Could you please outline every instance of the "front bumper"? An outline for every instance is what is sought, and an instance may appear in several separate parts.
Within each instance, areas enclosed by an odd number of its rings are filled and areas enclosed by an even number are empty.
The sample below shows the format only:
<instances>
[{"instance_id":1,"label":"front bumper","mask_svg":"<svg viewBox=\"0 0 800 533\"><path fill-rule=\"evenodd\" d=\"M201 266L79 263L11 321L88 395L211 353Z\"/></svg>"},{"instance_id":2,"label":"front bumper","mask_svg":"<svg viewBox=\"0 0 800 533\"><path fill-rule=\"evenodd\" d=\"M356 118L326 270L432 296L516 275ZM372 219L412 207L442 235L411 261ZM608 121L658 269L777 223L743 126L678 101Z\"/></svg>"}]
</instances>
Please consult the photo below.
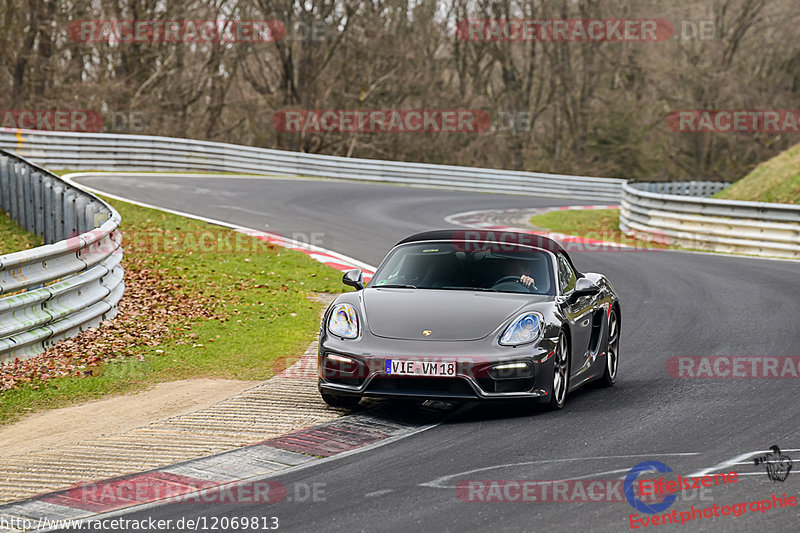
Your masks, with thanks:
<instances>
[{"instance_id":1,"label":"front bumper","mask_svg":"<svg viewBox=\"0 0 800 533\"><path fill-rule=\"evenodd\" d=\"M505 350L501 348L498 353L488 356L476 354L472 355L455 354L440 353L430 354L438 343L416 343L402 352L382 355L357 353L342 348L350 347L343 341L321 343L318 361L320 390L335 394L374 397L403 397L472 400L483 399L538 398L546 401L551 393L553 372L553 355L557 339L544 338L531 346ZM385 373L385 359L456 362L456 374L451 377L415 376L399 376ZM494 367L507 363L526 363L526 368L514 371L498 372ZM453 351L454 346L446 346L445 352ZM344 357L353 363L342 363ZM420 345L424 346L424 351L420 351ZM401 351L398 344L397 352Z\"/></svg>"},{"instance_id":2,"label":"front bumper","mask_svg":"<svg viewBox=\"0 0 800 533\"><path fill-rule=\"evenodd\" d=\"M450 399L463 400L524 398L545 398L550 394L546 390L532 388L525 392L512 392L488 393L479 388L473 381L466 377L446 378L437 377L425 378L408 377L403 383L398 381L387 383L380 380L376 381L371 378L361 387L355 387L343 385L320 379L318 387L326 392L366 397Z\"/></svg>"}]
</instances>

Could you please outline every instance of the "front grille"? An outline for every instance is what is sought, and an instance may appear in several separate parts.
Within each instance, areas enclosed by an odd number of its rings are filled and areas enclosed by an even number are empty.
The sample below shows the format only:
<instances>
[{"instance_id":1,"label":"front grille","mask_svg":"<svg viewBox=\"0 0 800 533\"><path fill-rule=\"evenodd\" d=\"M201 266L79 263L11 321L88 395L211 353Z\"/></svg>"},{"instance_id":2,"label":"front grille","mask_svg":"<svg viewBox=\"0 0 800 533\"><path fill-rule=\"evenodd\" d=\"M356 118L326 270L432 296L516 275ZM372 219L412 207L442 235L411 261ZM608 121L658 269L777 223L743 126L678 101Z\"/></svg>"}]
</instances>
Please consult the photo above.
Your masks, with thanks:
<instances>
[{"instance_id":1,"label":"front grille","mask_svg":"<svg viewBox=\"0 0 800 533\"><path fill-rule=\"evenodd\" d=\"M465 395L474 395L474 392L467 382L462 379L456 378L445 378L415 377L411 376L407 377L387 377L377 376L370 384L367 389L368 391L381 392L393 392L424 393L428 392L433 393L449 393Z\"/></svg>"}]
</instances>

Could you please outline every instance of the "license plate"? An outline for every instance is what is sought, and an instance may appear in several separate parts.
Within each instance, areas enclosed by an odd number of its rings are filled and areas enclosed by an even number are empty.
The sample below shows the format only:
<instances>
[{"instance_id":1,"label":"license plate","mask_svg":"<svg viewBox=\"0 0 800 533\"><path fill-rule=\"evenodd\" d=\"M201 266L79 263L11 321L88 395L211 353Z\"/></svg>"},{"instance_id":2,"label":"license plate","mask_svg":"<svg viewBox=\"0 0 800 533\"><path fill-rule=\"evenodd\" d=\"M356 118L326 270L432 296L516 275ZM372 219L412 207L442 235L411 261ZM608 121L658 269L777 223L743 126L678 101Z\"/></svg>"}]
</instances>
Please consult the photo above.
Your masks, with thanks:
<instances>
[{"instance_id":1,"label":"license plate","mask_svg":"<svg viewBox=\"0 0 800 533\"><path fill-rule=\"evenodd\" d=\"M385 362L385 374L407 376L432 376L449 377L456 376L456 362L428 361L415 361L387 359Z\"/></svg>"}]
</instances>

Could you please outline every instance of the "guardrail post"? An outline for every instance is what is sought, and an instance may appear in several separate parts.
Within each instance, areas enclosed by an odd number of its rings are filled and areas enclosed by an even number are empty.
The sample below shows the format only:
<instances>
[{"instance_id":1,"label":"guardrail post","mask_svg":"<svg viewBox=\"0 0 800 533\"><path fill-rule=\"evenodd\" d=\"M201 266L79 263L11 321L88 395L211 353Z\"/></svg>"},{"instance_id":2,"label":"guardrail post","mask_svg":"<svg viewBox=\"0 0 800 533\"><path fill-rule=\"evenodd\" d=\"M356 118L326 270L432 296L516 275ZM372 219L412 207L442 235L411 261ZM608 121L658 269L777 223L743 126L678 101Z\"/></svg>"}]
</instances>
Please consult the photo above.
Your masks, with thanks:
<instances>
[{"instance_id":1,"label":"guardrail post","mask_svg":"<svg viewBox=\"0 0 800 533\"><path fill-rule=\"evenodd\" d=\"M34 221L33 228L33 232L40 236L44 236L44 222L43 187L43 175L37 172L33 172L31 177L32 179L32 197L33 217Z\"/></svg>"},{"instance_id":2,"label":"guardrail post","mask_svg":"<svg viewBox=\"0 0 800 533\"><path fill-rule=\"evenodd\" d=\"M9 163L9 158L8 158L0 152L0 206L5 212L9 212L10 194L9 169L8 171Z\"/></svg>"},{"instance_id":3,"label":"guardrail post","mask_svg":"<svg viewBox=\"0 0 800 533\"><path fill-rule=\"evenodd\" d=\"M10 201L8 213L12 220L19 224L20 222L20 205L22 198L22 191L20 188L21 179L18 170L18 163L14 162L10 167L10 193L11 201Z\"/></svg>"},{"instance_id":4,"label":"guardrail post","mask_svg":"<svg viewBox=\"0 0 800 533\"><path fill-rule=\"evenodd\" d=\"M70 189L66 189L63 195L63 210L65 227L64 228L65 234L64 238L69 238L79 234L79 224L75 202L78 195L76 191Z\"/></svg>"},{"instance_id":5,"label":"guardrail post","mask_svg":"<svg viewBox=\"0 0 800 533\"><path fill-rule=\"evenodd\" d=\"M44 244L50 244L55 242L55 208L53 184L53 179L45 175L42 180L43 226L42 234Z\"/></svg>"},{"instance_id":6,"label":"guardrail post","mask_svg":"<svg viewBox=\"0 0 800 533\"><path fill-rule=\"evenodd\" d=\"M35 228L34 205L33 174L28 167L23 168L22 182L21 182L23 194L23 213L21 225L23 226L26 231L34 232Z\"/></svg>"}]
</instances>

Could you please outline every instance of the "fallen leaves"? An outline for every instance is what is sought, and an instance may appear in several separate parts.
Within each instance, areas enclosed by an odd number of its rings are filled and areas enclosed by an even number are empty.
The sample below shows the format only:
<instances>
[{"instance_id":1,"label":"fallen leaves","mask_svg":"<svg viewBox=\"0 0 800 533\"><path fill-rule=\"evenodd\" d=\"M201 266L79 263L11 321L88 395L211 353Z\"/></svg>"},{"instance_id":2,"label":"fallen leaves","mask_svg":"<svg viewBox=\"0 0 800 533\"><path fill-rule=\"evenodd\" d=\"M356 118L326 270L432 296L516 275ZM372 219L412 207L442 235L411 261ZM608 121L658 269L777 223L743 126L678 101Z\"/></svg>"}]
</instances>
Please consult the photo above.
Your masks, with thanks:
<instances>
[{"instance_id":1,"label":"fallen leaves","mask_svg":"<svg viewBox=\"0 0 800 533\"><path fill-rule=\"evenodd\" d=\"M35 389L54 378L61 377L85 377L99 374L107 362L132 357L142 360L141 347L158 345L181 329L190 329L192 321L207 319L228 320L213 312L217 302L207 296L185 294L178 280L165 269L157 269L135 257L127 256L125 263L125 293L118 306L119 312L115 319L103 323L97 328L83 332L76 336L59 342L42 354L23 360L17 359L0 366L0 392L28 384ZM188 333L189 338L197 339L197 333ZM154 350L159 354L164 354L164 350Z\"/></svg>"}]
</instances>

